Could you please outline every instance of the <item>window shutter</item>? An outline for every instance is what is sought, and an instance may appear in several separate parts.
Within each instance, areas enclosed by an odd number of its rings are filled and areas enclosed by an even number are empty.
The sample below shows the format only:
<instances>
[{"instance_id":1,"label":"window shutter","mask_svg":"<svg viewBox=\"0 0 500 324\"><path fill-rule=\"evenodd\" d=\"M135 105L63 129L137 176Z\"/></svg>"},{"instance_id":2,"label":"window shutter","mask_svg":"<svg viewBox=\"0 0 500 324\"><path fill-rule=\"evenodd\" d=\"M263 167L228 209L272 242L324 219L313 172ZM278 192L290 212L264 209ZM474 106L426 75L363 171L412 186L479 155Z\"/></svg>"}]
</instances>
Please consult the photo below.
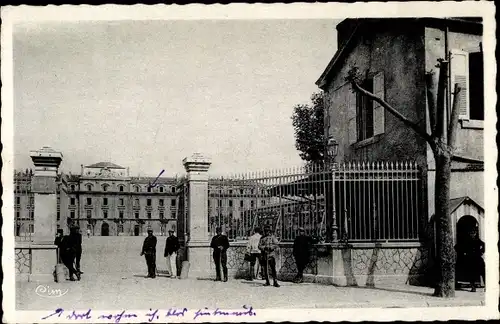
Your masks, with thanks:
<instances>
[{"instance_id":1,"label":"window shutter","mask_svg":"<svg viewBox=\"0 0 500 324\"><path fill-rule=\"evenodd\" d=\"M469 119L469 93L468 95L469 87L469 74L468 53L464 51L458 50L451 50L451 91L453 92L456 83L460 84L461 90L459 96L459 119ZM454 99L454 96L452 92L450 99L450 108L451 110Z\"/></svg>"},{"instance_id":2,"label":"window shutter","mask_svg":"<svg viewBox=\"0 0 500 324\"><path fill-rule=\"evenodd\" d=\"M347 106L348 104L347 110L348 132L349 144L353 144L357 142L357 127L356 110L357 104L356 97L357 97L355 92L353 92L352 85L350 85L346 87L347 95Z\"/></svg>"},{"instance_id":3,"label":"window shutter","mask_svg":"<svg viewBox=\"0 0 500 324\"><path fill-rule=\"evenodd\" d=\"M377 101L373 101L373 115L374 131L374 135L384 134L385 130L385 108L381 106ZM385 100L385 93L384 76L383 72L378 72L373 78L373 88L374 94L384 100Z\"/></svg>"}]
</instances>

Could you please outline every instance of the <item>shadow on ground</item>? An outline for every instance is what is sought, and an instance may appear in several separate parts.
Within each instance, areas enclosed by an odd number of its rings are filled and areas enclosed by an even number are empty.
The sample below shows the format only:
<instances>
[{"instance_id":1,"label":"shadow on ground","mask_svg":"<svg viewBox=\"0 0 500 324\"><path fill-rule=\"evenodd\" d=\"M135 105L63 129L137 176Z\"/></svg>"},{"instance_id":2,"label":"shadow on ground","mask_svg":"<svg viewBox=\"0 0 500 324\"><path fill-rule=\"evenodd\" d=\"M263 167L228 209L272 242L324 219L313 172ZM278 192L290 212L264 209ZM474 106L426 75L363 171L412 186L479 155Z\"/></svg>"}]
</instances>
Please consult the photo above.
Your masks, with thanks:
<instances>
[{"instance_id":1,"label":"shadow on ground","mask_svg":"<svg viewBox=\"0 0 500 324\"><path fill-rule=\"evenodd\" d=\"M433 297L431 292L427 293L408 290L398 289L388 288L384 288L372 286L353 286L349 288L372 290L376 290L392 292L397 292L411 294L419 295L429 297Z\"/></svg>"}]
</instances>

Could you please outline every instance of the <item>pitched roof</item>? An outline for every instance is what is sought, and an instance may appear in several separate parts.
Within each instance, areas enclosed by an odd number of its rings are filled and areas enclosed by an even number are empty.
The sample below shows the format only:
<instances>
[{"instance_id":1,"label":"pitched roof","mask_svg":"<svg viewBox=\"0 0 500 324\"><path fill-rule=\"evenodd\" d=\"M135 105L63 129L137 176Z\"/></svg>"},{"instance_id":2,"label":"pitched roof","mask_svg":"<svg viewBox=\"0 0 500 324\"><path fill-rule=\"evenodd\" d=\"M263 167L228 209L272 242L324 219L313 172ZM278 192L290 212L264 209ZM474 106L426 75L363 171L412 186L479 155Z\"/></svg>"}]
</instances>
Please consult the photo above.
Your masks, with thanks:
<instances>
[{"instance_id":1,"label":"pitched roof","mask_svg":"<svg viewBox=\"0 0 500 324\"><path fill-rule=\"evenodd\" d=\"M469 197L468 196L465 196L461 197L450 199L449 204L450 215L452 213L459 207L464 203L471 203L477 207L481 210L484 211L484 208L481 206L476 202Z\"/></svg>"},{"instance_id":2,"label":"pitched roof","mask_svg":"<svg viewBox=\"0 0 500 324\"><path fill-rule=\"evenodd\" d=\"M482 160L477 159L465 156L456 155L456 154L452 156L452 160L454 161L467 163L484 164L484 161Z\"/></svg>"},{"instance_id":3,"label":"pitched roof","mask_svg":"<svg viewBox=\"0 0 500 324\"><path fill-rule=\"evenodd\" d=\"M132 177L131 179L131 183L134 184L147 184L151 183L162 184L174 184L177 182L176 178L168 177Z\"/></svg>"},{"instance_id":4,"label":"pitched roof","mask_svg":"<svg viewBox=\"0 0 500 324\"><path fill-rule=\"evenodd\" d=\"M125 168L113 163L109 162L100 162L93 164L85 167L88 168L101 168L118 169L125 169Z\"/></svg>"},{"instance_id":5,"label":"pitched roof","mask_svg":"<svg viewBox=\"0 0 500 324\"><path fill-rule=\"evenodd\" d=\"M338 63L341 62L343 57L350 52L356 43L355 40L359 38L363 33L364 31L373 29L368 24L399 24L404 21L404 22L414 24L421 23L425 26L445 25L457 29L457 31L464 31L474 34L482 34L482 18L370 18L356 19L351 18L343 20L337 27L337 31L341 26L349 26L350 33L345 42L339 46L337 51L319 78L316 82L317 86L322 89L327 85L329 77L337 68Z\"/></svg>"}]
</instances>

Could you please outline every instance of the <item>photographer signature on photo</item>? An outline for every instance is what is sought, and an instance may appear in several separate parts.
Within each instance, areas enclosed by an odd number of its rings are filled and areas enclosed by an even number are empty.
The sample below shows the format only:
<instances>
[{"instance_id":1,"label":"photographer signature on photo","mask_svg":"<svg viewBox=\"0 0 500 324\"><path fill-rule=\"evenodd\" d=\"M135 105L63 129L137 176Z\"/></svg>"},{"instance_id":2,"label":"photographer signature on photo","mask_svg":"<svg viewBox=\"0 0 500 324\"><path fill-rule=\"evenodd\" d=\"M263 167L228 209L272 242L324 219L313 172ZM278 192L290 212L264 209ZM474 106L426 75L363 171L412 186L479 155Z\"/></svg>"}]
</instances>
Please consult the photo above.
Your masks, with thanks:
<instances>
[{"instance_id":1,"label":"photographer signature on photo","mask_svg":"<svg viewBox=\"0 0 500 324\"><path fill-rule=\"evenodd\" d=\"M54 298L61 297L68 293L69 289L65 288L66 289L57 288L53 288L48 285L39 285L35 288L35 292L38 296L45 297Z\"/></svg>"}]
</instances>

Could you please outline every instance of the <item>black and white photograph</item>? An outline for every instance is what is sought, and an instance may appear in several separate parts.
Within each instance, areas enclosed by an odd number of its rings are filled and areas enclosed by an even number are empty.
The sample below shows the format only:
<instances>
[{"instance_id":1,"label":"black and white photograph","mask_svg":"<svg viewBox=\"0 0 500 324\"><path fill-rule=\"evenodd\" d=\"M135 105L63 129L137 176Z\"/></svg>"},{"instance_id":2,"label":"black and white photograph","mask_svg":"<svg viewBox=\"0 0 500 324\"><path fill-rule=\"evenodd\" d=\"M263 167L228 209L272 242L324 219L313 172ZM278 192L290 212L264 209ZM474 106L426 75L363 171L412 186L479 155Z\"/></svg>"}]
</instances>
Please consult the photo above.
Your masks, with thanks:
<instances>
[{"instance_id":1,"label":"black and white photograph","mask_svg":"<svg viewBox=\"0 0 500 324\"><path fill-rule=\"evenodd\" d=\"M5 7L1 8L3 255L5 323L252 322L291 321L496 319L499 313L498 212L495 79L496 81L494 4L485 2L387 3L177 5Z\"/></svg>"}]
</instances>

